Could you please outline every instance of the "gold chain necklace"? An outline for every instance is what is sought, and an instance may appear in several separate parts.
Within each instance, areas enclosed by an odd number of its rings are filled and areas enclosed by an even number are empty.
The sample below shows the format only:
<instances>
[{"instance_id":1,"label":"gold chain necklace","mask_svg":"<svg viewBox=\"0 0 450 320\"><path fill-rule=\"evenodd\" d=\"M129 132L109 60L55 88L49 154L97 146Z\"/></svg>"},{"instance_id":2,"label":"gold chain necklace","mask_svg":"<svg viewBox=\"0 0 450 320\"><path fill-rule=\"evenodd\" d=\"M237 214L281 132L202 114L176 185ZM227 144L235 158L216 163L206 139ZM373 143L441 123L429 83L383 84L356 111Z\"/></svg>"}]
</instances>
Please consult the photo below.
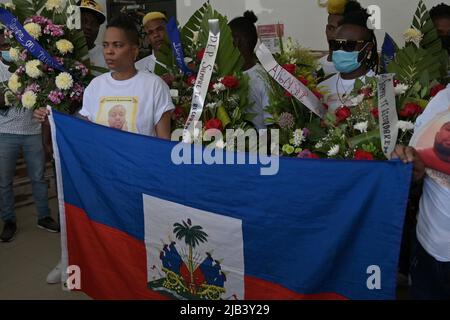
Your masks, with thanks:
<instances>
[{"instance_id":1,"label":"gold chain necklace","mask_svg":"<svg viewBox=\"0 0 450 320\"><path fill-rule=\"evenodd\" d=\"M338 78L336 84L336 92L338 96L338 98L341 103L341 105L345 106L346 99L349 90L345 90L345 89L342 78L341 78L340 74L338 74ZM344 93L341 98L341 96L339 92L339 82L341 82L341 86L344 92Z\"/></svg>"}]
</instances>

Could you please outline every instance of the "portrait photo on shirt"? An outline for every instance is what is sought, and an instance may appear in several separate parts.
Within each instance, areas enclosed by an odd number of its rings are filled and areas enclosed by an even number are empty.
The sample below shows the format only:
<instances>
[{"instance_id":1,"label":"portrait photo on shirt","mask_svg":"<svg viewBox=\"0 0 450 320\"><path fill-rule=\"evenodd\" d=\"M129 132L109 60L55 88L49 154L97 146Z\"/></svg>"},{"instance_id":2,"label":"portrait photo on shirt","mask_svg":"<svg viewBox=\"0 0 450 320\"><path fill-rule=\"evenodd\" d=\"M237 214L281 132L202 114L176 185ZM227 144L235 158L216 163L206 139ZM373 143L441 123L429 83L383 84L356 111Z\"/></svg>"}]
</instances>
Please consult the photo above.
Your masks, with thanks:
<instances>
[{"instance_id":1,"label":"portrait photo on shirt","mask_svg":"<svg viewBox=\"0 0 450 320\"><path fill-rule=\"evenodd\" d=\"M450 105L449 109L436 115L428 124L415 133L411 141L411 145L416 149L423 161L426 167L428 175L446 185L450 185Z\"/></svg>"},{"instance_id":2,"label":"portrait photo on shirt","mask_svg":"<svg viewBox=\"0 0 450 320\"><path fill-rule=\"evenodd\" d=\"M100 102L100 107L97 114L95 122L106 126L124 131L132 132L137 133L136 123L138 103L138 97L103 97Z\"/></svg>"}]
</instances>

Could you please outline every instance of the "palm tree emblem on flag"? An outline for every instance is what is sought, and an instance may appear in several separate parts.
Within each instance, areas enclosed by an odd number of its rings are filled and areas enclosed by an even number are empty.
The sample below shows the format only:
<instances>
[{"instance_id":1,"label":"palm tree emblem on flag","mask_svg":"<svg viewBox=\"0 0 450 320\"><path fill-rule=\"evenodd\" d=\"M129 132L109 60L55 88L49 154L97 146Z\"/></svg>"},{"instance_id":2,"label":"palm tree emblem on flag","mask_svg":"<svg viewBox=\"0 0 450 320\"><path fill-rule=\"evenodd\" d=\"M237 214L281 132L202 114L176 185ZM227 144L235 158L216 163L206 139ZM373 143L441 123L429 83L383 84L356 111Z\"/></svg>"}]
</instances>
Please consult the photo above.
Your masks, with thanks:
<instances>
[{"instance_id":1,"label":"palm tree emblem on flag","mask_svg":"<svg viewBox=\"0 0 450 320\"><path fill-rule=\"evenodd\" d=\"M226 278L226 273L222 270L220 261L213 258L212 253L207 252L203 255L199 252L194 251L200 244L207 242L208 234L204 231L202 226L196 225L192 225L192 221L188 218L185 222L173 224L173 233L177 240L183 241L187 248L182 248L178 249L176 241L170 241L170 244L163 244L163 249L159 252L159 256L162 266L162 271L166 274L162 278L148 283L148 287L153 290L162 292L174 298L183 299L219 300L226 291L224 285Z\"/></svg>"}]
</instances>

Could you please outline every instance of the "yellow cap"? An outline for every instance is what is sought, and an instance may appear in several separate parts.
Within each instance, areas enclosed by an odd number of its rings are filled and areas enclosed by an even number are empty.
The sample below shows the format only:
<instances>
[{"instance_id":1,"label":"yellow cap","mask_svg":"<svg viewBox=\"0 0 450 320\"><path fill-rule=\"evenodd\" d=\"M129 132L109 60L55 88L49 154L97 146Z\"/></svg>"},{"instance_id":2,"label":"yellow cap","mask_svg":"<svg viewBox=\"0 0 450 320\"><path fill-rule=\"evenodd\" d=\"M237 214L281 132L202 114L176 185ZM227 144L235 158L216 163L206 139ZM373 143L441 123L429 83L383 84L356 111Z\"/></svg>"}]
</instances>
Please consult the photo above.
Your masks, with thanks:
<instances>
[{"instance_id":1,"label":"yellow cap","mask_svg":"<svg viewBox=\"0 0 450 320\"><path fill-rule=\"evenodd\" d=\"M159 19L167 20L166 16L162 13L160 12L156 12L156 11L154 12L150 12L145 15L142 22L144 26L150 21L154 20Z\"/></svg>"},{"instance_id":2,"label":"yellow cap","mask_svg":"<svg viewBox=\"0 0 450 320\"><path fill-rule=\"evenodd\" d=\"M91 10L95 12L99 18L100 20L100 24L101 24L106 20L106 16L103 9L101 5L94 0L81 0L80 3L79 7L85 9Z\"/></svg>"},{"instance_id":3,"label":"yellow cap","mask_svg":"<svg viewBox=\"0 0 450 320\"><path fill-rule=\"evenodd\" d=\"M329 14L342 15L344 14L345 8L349 0L330 0L323 2L322 0L318 0L319 6L324 7L326 7Z\"/></svg>"}]
</instances>

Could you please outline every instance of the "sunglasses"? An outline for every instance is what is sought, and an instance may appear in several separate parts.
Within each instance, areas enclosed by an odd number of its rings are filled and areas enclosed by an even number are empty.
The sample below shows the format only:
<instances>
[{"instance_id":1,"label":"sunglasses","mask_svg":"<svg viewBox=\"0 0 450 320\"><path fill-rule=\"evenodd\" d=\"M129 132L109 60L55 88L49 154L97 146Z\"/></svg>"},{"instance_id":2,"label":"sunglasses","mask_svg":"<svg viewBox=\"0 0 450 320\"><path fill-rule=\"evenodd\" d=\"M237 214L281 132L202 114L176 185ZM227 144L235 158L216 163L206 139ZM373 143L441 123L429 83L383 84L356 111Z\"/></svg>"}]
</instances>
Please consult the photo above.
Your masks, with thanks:
<instances>
[{"instance_id":1,"label":"sunglasses","mask_svg":"<svg viewBox=\"0 0 450 320\"><path fill-rule=\"evenodd\" d=\"M364 40L356 40L358 41L352 40L340 39L336 39L334 40L329 40L329 46L332 51L337 51L341 49L345 51L350 52L356 51L356 46L357 48L358 44L363 44L368 42Z\"/></svg>"}]
</instances>

